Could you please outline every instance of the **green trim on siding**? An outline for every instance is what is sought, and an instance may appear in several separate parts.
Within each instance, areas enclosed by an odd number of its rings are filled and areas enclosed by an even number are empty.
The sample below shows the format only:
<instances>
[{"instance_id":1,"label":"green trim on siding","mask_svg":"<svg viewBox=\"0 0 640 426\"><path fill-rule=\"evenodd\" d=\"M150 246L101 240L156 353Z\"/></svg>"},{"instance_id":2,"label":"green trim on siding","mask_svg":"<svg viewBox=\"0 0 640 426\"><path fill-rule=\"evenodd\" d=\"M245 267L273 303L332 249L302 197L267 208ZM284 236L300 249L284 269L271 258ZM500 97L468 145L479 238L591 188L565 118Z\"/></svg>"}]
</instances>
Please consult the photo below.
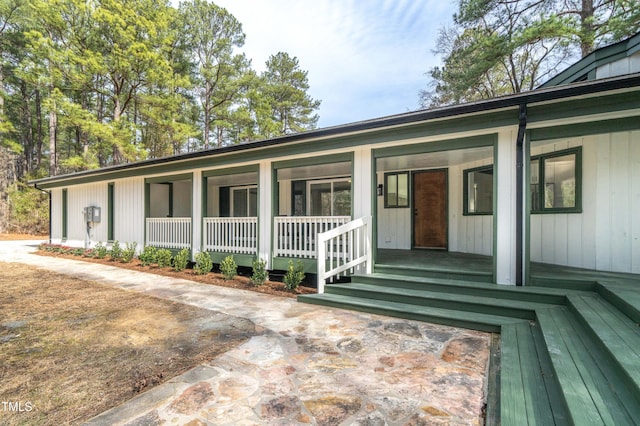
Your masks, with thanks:
<instances>
[{"instance_id":1,"label":"green trim on siding","mask_svg":"<svg viewBox=\"0 0 640 426\"><path fill-rule=\"evenodd\" d=\"M532 124L549 120L555 120L583 116L629 110L640 108L640 95L637 91L606 95L602 94L598 96L582 99L578 99L561 102L528 106L527 111L528 123Z\"/></svg>"},{"instance_id":2,"label":"green trim on siding","mask_svg":"<svg viewBox=\"0 0 640 426\"><path fill-rule=\"evenodd\" d=\"M237 174L250 173L252 172L259 173L259 164L254 164L256 165L251 165L219 169L202 171L202 175L204 178L209 177L221 176L225 176Z\"/></svg>"},{"instance_id":3,"label":"green trim on siding","mask_svg":"<svg viewBox=\"0 0 640 426\"><path fill-rule=\"evenodd\" d=\"M68 237L68 191L65 187L62 191L62 241L66 240Z\"/></svg>"},{"instance_id":4,"label":"green trim on siding","mask_svg":"<svg viewBox=\"0 0 640 426\"><path fill-rule=\"evenodd\" d=\"M274 170L307 166L319 165L343 162L349 162L353 163L354 154L352 151L343 153L328 155L321 155L314 157L309 157L273 162L273 168Z\"/></svg>"},{"instance_id":5,"label":"green trim on siding","mask_svg":"<svg viewBox=\"0 0 640 426\"><path fill-rule=\"evenodd\" d=\"M574 124L549 127L530 130L530 140L531 142L573 137L628 131L640 130L640 119L637 116L631 117Z\"/></svg>"},{"instance_id":6,"label":"green trim on siding","mask_svg":"<svg viewBox=\"0 0 640 426\"><path fill-rule=\"evenodd\" d=\"M465 138L414 144L374 149L372 154L376 158L393 157L429 153L489 146L493 146L497 138L497 134L493 133L492 134L482 135Z\"/></svg>"},{"instance_id":7,"label":"green trim on siding","mask_svg":"<svg viewBox=\"0 0 640 426\"><path fill-rule=\"evenodd\" d=\"M492 260L493 264L492 279L493 283L497 282L497 241L498 217L497 210L498 206L497 202L498 196L498 189L499 173L497 165L498 163L498 138L496 134L493 146L494 181L493 183L494 187L493 210L493 223Z\"/></svg>"},{"instance_id":8,"label":"green trim on siding","mask_svg":"<svg viewBox=\"0 0 640 426\"><path fill-rule=\"evenodd\" d=\"M371 188L374 188L371 194L372 200L372 219L371 223L372 229L371 231L372 239L371 243L372 249L371 257L372 265L376 264L377 253L378 247L377 233L378 223L378 208L377 189L376 191L377 185L377 162L372 151L371 160L371 168L372 172L371 181ZM372 266L371 271L375 270Z\"/></svg>"},{"instance_id":9,"label":"green trim on siding","mask_svg":"<svg viewBox=\"0 0 640 426\"><path fill-rule=\"evenodd\" d=\"M169 213L169 217L173 217L173 197L173 183L168 183L168 190L169 188L168 195Z\"/></svg>"},{"instance_id":10,"label":"green trim on siding","mask_svg":"<svg viewBox=\"0 0 640 426\"><path fill-rule=\"evenodd\" d=\"M188 180L193 180L193 172L188 173L176 174L172 175L168 175L160 176L145 178L145 183L168 183L177 181Z\"/></svg>"},{"instance_id":11,"label":"green trim on siding","mask_svg":"<svg viewBox=\"0 0 640 426\"><path fill-rule=\"evenodd\" d=\"M144 245L146 246L147 241L146 238L146 219L149 217L150 213L150 185L152 184L145 182L144 187L145 188L144 195L144 220L143 224L144 234Z\"/></svg>"},{"instance_id":12,"label":"green trim on siding","mask_svg":"<svg viewBox=\"0 0 640 426\"><path fill-rule=\"evenodd\" d=\"M107 239L109 243L115 240L114 235L114 182L109 182L108 185L108 189L107 212L107 224L108 228L107 233Z\"/></svg>"},{"instance_id":13,"label":"green trim on siding","mask_svg":"<svg viewBox=\"0 0 640 426\"><path fill-rule=\"evenodd\" d=\"M523 285L525 286L531 283L531 263L530 258L531 244L530 240L531 236L531 226L530 222L531 214L531 175L531 154L530 131L525 131L524 148L524 172L525 198L523 199L524 217L524 223L523 232L525 233L524 238L524 251L525 255L523 260L524 276L524 281Z\"/></svg>"}]
</instances>

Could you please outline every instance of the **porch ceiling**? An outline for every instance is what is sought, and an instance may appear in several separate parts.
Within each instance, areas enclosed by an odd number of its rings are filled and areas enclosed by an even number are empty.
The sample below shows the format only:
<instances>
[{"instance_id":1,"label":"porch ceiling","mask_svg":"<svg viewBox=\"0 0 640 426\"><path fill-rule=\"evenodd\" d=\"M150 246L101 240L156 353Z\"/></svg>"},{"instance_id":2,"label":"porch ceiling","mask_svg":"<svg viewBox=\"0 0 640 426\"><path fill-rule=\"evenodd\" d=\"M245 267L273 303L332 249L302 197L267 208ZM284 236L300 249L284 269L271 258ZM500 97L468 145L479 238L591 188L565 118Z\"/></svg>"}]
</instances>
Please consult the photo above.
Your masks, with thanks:
<instances>
[{"instance_id":1,"label":"porch ceiling","mask_svg":"<svg viewBox=\"0 0 640 426\"><path fill-rule=\"evenodd\" d=\"M242 173L226 175L216 176L211 176L207 178L208 185L227 186L236 186L253 185L257 184L258 180L258 175L254 171L249 173Z\"/></svg>"},{"instance_id":2,"label":"porch ceiling","mask_svg":"<svg viewBox=\"0 0 640 426\"><path fill-rule=\"evenodd\" d=\"M342 176L351 176L352 171L350 162L341 162L337 163L323 164L280 169L277 171L278 175L278 180L295 180L316 178Z\"/></svg>"},{"instance_id":3,"label":"porch ceiling","mask_svg":"<svg viewBox=\"0 0 640 426\"><path fill-rule=\"evenodd\" d=\"M428 153L413 155L381 158L377 160L377 171L384 171L427 168L443 168L461 164L471 163L475 161L484 160L493 158L493 147L481 147L475 148Z\"/></svg>"}]
</instances>

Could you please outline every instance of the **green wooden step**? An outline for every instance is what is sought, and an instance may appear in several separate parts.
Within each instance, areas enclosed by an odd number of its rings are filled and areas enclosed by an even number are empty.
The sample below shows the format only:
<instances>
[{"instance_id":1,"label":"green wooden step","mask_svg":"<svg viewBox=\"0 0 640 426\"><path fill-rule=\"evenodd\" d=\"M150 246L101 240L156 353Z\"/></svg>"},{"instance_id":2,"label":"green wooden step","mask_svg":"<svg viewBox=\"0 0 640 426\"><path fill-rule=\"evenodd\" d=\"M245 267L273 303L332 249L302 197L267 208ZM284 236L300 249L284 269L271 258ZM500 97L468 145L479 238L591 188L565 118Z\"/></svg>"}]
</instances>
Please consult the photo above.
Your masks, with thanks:
<instances>
[{"instance_id":1,"label":"green wooden step","mask_svg":"<svg viewBox=\"0 0 640 426\"><path fill-rule=\"evenodd\" d=\"M635 392L640 394L640 328L624 314L595 294L590 295L572 295L568 297L570 306L575 316L581 320L584 327L590 334L592 338L617 366Z\"/></svg>"},{"instance_id":2,"label":"green wooden step","mask_svg":"<svg viewBox=\"0 0 640 426\"><path fill-rule=\"evenodd\" d=\"M370 299L383 300L408 304L464 311L474 312L532 320L535 318L535 310L550 306L545 304L523 301L473 295L446 293L442 291L433 291L375 285L356 282L346 284L327 285L324 290L328 293Z\"/></svg>"},{"instance_id":3,"label":"green wooden step","mask_svg":"<svg viewBox=\"0 0 640 426\"><path fill-rule=\"evenodd\" d=\"M628 284L624 285L616 283L609 284L607 283L603 283L599 285L597 290L598 294L623 313L637 324L640 324L640 293L638 290L640 287L640 282L636 282L631 285Z\"/></svg>"},{"instance_id":4,"label":"green wooden step","mask_svg":"<svg viewBox=\"0 0 640 426\"><path fill-rule=\"evenodd\" d=\"M565 304L568 291L564 289L529 287L520 287L459 280L424 277L415 277L392 274L375 273L368 275L355 275L351 277L352 283L360 283L378 285L387 288L392 287L444 292L455 294L525 301L529 302L558 305Z\"/></svg>"},{"instance_id":5,"label":"green wooden step","mask_svg":"<svg viewBox=\"0 0 640 426\"><path fill-rule=\"evenodd\" d=\"M524 320L495 315L439 308L388 301L363 298L325 293L312 295L298 295L298 301L314 304L361 311L390 316L458 327L490 332L499 332L503 324L510 324L519 322Z\"/></svg>"},{"instance_id":6,"label":"green wooden step","mask_svg":"<svg viewBox=\"0 0 640 426\"><path fill-rule=\"evenodd\" d=\"M623 378L607 365L606 357L592 348L596 345L566 307L557 307L539 311L537 316L553 368L555 377L572 423L578 425L604 424L611 425L636 425L640 420L640 404L637 393L627 387Z\"/></svg>"},{"instance_id":7,"label":"green wooden step","mask_svg":"<svg viewBox=\"0 0 640 426\"><path fill-rule=\"evenodd\" d=\"M523 322L503 326L501 333L500 382L500 418L502 426L539 425L546 425L561 424L564 419L564 410L554 416L554 411L547 388L530 323Z\"/></svg>"},{"instance_id":8,"label":"green wooden step","mask_svg":"<svg viewBox=\"0 0 640 426\"><path fill-rule=\"evenodd\" d=\"M469 271L458 268L433 267L423 266L410 266L404 265L382 264L377 263L374 267L375 272L391 274L400 274L409 276L428 277L446 279L466 280L478 282L483 282L490 283L494 282L492 272L478 271Z\"/></svg>"}]
</instances>

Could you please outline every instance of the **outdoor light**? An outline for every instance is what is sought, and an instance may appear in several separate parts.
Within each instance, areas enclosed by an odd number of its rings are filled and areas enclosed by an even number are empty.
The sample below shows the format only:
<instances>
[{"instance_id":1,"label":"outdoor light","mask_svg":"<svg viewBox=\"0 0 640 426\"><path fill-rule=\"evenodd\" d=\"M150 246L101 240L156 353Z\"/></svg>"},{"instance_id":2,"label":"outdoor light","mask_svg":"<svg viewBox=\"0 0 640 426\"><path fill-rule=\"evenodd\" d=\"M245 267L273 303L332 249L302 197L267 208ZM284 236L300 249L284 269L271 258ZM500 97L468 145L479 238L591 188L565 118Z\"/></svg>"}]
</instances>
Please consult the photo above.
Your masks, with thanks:
<instances>
[{"instance_id":1,"label":"outdoor light","mask_svg":"<svg viewBox=\"0 0 640 426\"><path fill-rule=\"evenodd\" d=\"M377 187L377 194L378 196L382 196L383 194L383 184L379 184Z\"/></svg>"}]
</instances>

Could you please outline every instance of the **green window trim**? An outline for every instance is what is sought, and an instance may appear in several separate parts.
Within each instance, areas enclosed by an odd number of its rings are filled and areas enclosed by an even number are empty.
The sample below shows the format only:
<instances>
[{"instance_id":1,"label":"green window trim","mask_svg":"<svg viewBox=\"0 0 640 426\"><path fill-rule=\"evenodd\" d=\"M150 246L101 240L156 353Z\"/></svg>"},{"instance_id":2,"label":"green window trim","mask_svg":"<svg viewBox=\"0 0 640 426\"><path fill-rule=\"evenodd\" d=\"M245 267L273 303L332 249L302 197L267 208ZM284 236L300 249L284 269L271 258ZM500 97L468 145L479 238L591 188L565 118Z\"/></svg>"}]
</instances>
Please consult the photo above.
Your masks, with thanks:
<instances>
[{"instance_id":1,"label":"green window trim","mask_svg":"<svg viewBox=\"0 0 640 426\"><path fill-rule=\"evenodd\" d=\"M114 183L108 183L108 194L107 217L107 223L108 227L107 232L107 239L110 243L115 240L114 235Z\"/></svg>"},{"instance_id":2,"label":"green window trim","mask_svg":"<svg viewBox=\"0 0 640 426\"><path fill-rule=\"evenodd\" d=\"M489 166L484 166L463 170L463 216L474 216L493 215L494 180L493 165L487 165ZM489 191L489 200L483 203L479 203L479 197L477 194L477 187L474 187L474 197L470 197L469 180L471 176L475 177L476 173L486 175L486 176L491 175L491 182L486 182L481 186ZM483 207L480 205L489 206L488 208L481 208ZM473 200L473 209L470 205Z\"/></svg>"},{"instance_id":3,"label":"green window trim","mask_svg":"<svg viewBox=\"0 0 640 426\"><path fill-rule=\"evenodd\" d=\"M65 241L68 237L68 223L67 225L68 219L68 189L62 189L62 240Z\"/></svg>"},{"instance_id":4,"label":"green window trim","mask_svg":"<svg viewBox=\"0 0 640 426\"><path fill-rule=\"evenodd\" d=\"M401 172L390 172L384 174L384 208L410 208L409 171L403 171ZM400 197L401 193L404 197Z\"/></svg>"},{"instance_id":5,"label":"green window trim","mask_svg":"<svg viewBox=\"0 0 640 426\"><path fill-rule=\"evenodd\" d=\"M530 191L531 207L531 214L538 214L569 213L582 213L582 147L568 149L552 152L531 157L530 162L531 166L529 187ZM574 155L574 177L573 194L569 191L568 196L574 199L573 207L546 207L548 196L558 191L554 183L547 183L546 174L546 164L551 163L555 159ZM545 182L545 191L538 190L540 182ZM537 183L533 180L537 178Z\"/></svg>"}]
</instances>

